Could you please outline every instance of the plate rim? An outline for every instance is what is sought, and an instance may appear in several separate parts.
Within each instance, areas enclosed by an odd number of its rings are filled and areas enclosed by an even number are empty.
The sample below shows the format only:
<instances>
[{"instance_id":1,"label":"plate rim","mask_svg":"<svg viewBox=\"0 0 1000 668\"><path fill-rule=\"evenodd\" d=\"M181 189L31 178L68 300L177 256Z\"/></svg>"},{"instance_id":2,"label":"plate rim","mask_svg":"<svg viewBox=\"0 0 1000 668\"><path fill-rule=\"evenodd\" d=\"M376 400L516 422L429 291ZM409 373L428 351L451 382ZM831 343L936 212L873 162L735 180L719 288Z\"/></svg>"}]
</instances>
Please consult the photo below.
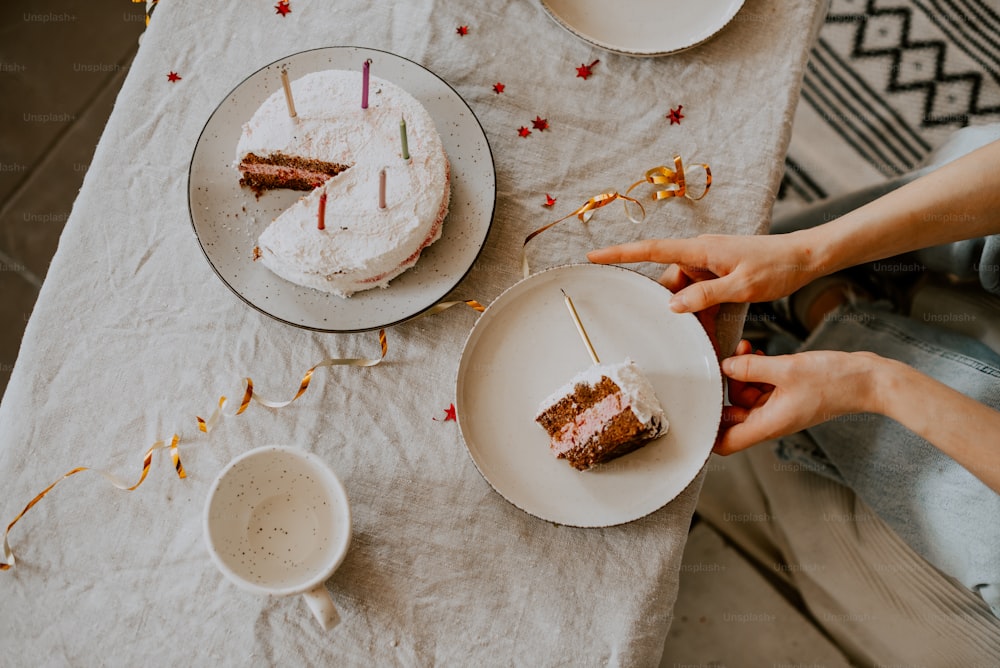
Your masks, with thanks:
<instances>
[{"instance_id":1,"label":"plate rim","mask_svg":"<svg viewBox=\"0 0 1000 668\"><path fill-rule=\"evenodd\" d=\"M498 185L496 175L496 161L484 127L472 108L462 95L446 80L425 66L409 58L383 49L354 45L338 45L306 49L288 54L261 66L243 78L220 99L206 119L195 143L191 158L188 164L187 187L188 218L200 250L216 276L231 292L252 309L278 322L300 329L322 333L360 333L393 327L420 317L435 306L445 296L457 288L465 279L480 257L492 231L496 216ZM493 184L492 203L482 242L468 266L442 294L430 303L410 314L389 322L357 328L327 328L293 322L269 312L249 299L227 281L210 257L200 236L195 221L194 207L192 199L192 174L198 149L211 121L231 96L257 74L281 62L307 54L320 51L358 49L385 54L405 61L426 71L449 88L466 108L481 132L490 160L490 166L493 172Z\"/></svg>"},{"instance_id":2,"label":"plate rim","mask_svg":"<svg viewBox=\"0 0 1000 668\"><path fill-rule=\"evenodd\" d=\"M466 438L466 430L463 426L459 392L467 359L466 355L469 343L484 321L484 317L489 310L515 288L544 274L576 267L589 267L616 270L637 276L652 282L669 291L654 279L634 269L615 264L604 265L585 262L571 262L550 267L537 271L507 287L494 299L469 330L462 347L454 387L456 410L456 420L464 449L480 476L494 492L512 506L534 518L556 525L584 529L595 529L626 525L640 520L663 509L683 494L697 479L709 461L713 452L711 448L707 449L704 459L689 481L673 496L658 506L629 519L607 523L579 524L554 520L540 515L522 506L502 492L485 474L474 456ZM725 382L717 356L713 353L712 358L716 363L712 366L719 391L718 418L720 425L725 395ZM714 351L714 346L704 330L698 322L697 330L710 350ZM678 316L695 318L693 313L674 313Z\"/></svg>"},{"instance_id":3,"label":"plate rim","mask_svg":"<svg viewBox=\"0 0 1000 668\"><path fill-rule=\"evenodd\" d=\"M549 6L551 0L538 0L548 16L558 25L579 39L598 48L613 53L634 57L651 58L677 54L692 49L705 43L713 38L730 25L745 5L746 0L737 0L738 4L732 14L717 28L708 35L701 39L686 45L671 49L655 51L640 50L615 47L581 31L567 22L563 17L559 15Z\"/></svg>"}]
</instances>

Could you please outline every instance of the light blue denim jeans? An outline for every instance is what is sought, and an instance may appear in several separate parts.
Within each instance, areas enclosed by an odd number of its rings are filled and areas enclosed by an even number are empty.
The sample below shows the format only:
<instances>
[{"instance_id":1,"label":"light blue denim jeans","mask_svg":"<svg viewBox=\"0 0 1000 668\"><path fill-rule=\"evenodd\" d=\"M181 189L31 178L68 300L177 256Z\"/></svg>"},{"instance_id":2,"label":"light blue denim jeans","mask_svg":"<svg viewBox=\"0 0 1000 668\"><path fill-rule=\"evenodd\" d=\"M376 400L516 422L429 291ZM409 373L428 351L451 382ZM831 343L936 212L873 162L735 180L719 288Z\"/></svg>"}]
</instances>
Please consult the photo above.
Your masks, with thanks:
<instances>
[{"instance_id":1,"label":"light blue denim jeans","mask_svg":"<svg viewBox=\"0 0 1000 668\"><path fill-rule=\"evenodd\" d=\"M1000 496L947 455L891 419L871 414L842 416L780 440L775 450L778 457L835 480L851 488L915 550L931 564L981 595L996 616L1000 617ZM901 361L994 409L1000 409L1000 355L985 345L964 335L869 306L849 305L833 313L806 342L801 350L869 351ZM978 438L977 425L958 422L953 427L964 431L969 439Z\"/></svg>"}]
</instances>

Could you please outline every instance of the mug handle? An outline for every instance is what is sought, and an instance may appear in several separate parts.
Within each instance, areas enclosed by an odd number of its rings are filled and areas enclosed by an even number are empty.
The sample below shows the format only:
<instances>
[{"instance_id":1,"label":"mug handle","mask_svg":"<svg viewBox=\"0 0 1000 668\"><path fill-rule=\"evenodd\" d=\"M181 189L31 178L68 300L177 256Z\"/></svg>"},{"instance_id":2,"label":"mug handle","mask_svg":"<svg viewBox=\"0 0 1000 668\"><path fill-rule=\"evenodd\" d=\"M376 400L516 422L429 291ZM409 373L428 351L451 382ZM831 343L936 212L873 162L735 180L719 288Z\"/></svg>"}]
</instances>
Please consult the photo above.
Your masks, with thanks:
<instances>
[{"instance_id":1,"label":"mug handle","mask_svg":"<svg viewBox=\"0 0 1000 668\"><path fill-rule=\"evenodd\" d=\"M337 626L340 622L340 617L334 605L332 597L324 583L322 583L313 589L302 594L317 620L324 630L329 630Z\"/></svg>"}]
</instances>

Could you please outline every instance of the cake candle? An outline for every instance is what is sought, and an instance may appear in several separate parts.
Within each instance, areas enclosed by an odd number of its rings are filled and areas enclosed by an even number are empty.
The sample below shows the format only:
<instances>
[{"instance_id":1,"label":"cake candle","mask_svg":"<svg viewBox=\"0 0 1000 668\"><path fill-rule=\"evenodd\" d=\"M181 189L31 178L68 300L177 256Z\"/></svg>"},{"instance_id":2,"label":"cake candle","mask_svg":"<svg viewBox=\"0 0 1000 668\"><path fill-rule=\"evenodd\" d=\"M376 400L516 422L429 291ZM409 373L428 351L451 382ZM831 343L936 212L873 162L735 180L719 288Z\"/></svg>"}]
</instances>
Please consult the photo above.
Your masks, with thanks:
<instances>
[{"instance_id":1,"label":"cake candle","mask_svg":"<svg viewBox=\"0 0 1000 668\"><path fill-rule=\"evenodd\" d=\"M318 217L318 221L317 230L325 230L325 212L327 196L326 192L323 192L320 197L319 202Z\"/></svg>"},{"instance_id":2,"label":"cake candle","mask_svg":"<svg viewBox=\"0 0 1000 668\"><path fill-rule=\"evenodd\" d=\"M290 118L296 118L297 114L295 109L294 102L292 95L291 87L287 71L284 68L281 72L281 78L289 114Z\"/></svg>"},{"instance_id":3,"label":"cake candle","mask_svg":"<svg viewBox=\"0 0 1000 668\"><path fill-rule=\"evenodd\" d=\"M570 297L565 291L561 289L565 299L565 302L572 318L593 362L596 366L601 363L581 321L573 303Z\"/></svg>"},{"instance_id":4,"label":"cake candle","mask_svg":"<svg viewBox=\"0 0 1000 668\"><path fill-rule=\"evenodd\" d=\"M380 170L379 177L379 209L386 210L386 170L384 167Z\"/></svg>"},{"instance_id":5,"label":"cake candle","mask_svg":"<svg viewBox=\"0 0 1000 668\"><path fill-rule=\"evenodd\" d=\"M406 125L405 118L401 118L400 125L400 130L402 149L402 156L405 161L410 159L408 148L408 142Z\"/></svg>"},{"instance_id":6,"label":"cake candle","mask_svg":"<svg viewBox=\"0 0 1000 668\"><path fill-rule=\"evenodd\" d=\"M363 65L362 82L362 96L361 109L368 109L369 88L370 70L371 59L366 59Z\"/></svg>"}]
</instances>

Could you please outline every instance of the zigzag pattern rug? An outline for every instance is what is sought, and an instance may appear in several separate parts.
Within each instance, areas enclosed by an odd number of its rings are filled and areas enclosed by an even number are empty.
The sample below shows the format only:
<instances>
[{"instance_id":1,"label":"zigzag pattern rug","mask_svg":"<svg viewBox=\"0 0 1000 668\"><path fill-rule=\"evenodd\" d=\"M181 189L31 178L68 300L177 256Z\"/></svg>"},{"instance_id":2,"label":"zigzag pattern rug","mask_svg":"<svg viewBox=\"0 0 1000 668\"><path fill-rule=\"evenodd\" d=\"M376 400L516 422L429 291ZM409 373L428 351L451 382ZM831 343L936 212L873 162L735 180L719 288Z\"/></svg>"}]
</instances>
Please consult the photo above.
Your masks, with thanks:
<instances>
[{"instance_id":1,"label":"zigzag pattern rug","mask_svg":"<svg viewBox=\"0 0 1000 668\"><path fill-rule=\"evenodd\" d=\"M1000 122L1000 0L833 0L804 77L801 100L796 113L784 177L774 209L777 218L811 202L847 192L904 174L918 166L927 154L953 131L966 126Z\"/></svg>"}]
</instances>

